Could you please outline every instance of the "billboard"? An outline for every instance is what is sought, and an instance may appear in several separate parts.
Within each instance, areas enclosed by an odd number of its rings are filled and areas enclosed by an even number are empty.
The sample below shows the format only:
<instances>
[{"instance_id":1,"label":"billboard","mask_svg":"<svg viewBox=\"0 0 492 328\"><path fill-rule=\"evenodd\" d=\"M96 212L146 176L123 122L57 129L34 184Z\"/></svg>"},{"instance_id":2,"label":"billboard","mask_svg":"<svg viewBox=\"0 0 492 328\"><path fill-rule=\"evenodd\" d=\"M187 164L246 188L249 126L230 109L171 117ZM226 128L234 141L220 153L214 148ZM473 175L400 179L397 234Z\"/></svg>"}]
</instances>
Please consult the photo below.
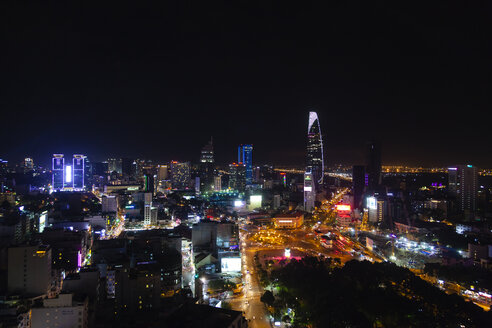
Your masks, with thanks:
<instances>
[{"instance_id":1,"label":"billboard","mask_svg":"<svg viewBox=\"0 0 492 328\"><path fill-rule=\"evenodd\" d=\"M336 210L340 212L340 211L344 212L345 211L351 211L351 206L346 204L337 204L336 206Z\"/></svg>"},{"instance_id":2,"label":"billboard","mask_svg":"<svg viewBox=\"0 0 492 328\"><path fill-rule=\"evenodd\" d=\"M369 209L373 209L373 210L377 209L377 202L375 197L367 197L367 206Z\"/></svg>"},{"instance_id":3,"label":"billboard","mask_svg":"<svg viewBox=\"0 0 492 328\"><path fill-rule=\"evenodd\" d=\"M239 257L227 257L221 259L221 271L224 272L240 272L241 270L241 258Z\"/></svg>"},{"instance_id":4,"label":"billboard","mask_svg":"<svg viewBox=\"0 0 492 328\"><path fill-rule=\"evenodd\" d=\"M47 217L47 213L46 211L42 213L39 218L38 232L41 233L42 233L46 226Z\"/></svg>"}]
</instances>

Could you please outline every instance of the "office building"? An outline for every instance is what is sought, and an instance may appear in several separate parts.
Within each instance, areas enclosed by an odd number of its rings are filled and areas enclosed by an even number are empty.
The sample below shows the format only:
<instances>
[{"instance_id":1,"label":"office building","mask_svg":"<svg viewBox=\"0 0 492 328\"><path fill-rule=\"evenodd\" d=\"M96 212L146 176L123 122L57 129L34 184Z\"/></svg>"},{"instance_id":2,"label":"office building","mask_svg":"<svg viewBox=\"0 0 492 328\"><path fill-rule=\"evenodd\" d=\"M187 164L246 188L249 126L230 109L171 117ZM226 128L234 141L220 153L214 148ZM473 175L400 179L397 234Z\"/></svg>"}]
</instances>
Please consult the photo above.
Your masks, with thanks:
<instances>
[{"instance_id":1,"label":"office building","mask_svg":"<svg viewBox=\"0 0 492 328\"><path fill-rule=\"evenodd\" d=\"M372 140L367 145L366 154L367 166L366 164L367 184L367 190L372 192L378 189L382 182L381 167L382 163L381 156L381 146L379 142Z\"/></svg>"},{"instance_id":2,"label":"office building","mask_svg":"<svg viewBox=\"0 0 492 328\"><path fill-rule=\"evenodd\" d=\"M171 168L171 180L172 188L178 190L184 190L189 188L190 184L190 162L182 162L172 161L170 166Z\"/></svg>"},{"instance_id":3,"label":"office building","mask_svg":"<svg viewBox=\"0 0 492 328\"><path fill-rule=\"evenodd\" d=\"M214 179L214 191L216 191L217 192L222 190L222 185L221 180L222 182L222 177L220 176L215 176Z\"/></svg>"},{"instance_id":4,"label":"office building","mask_svg":"<svg viewBox=\"0 0 492 328\"><path fill-rule=\"evenodd\" d=\"M353 205L354 209L362 209L363 205L363 197L366 185L366 175L365 166L361 165L354 165L352 172L352 179L353 201Z\"/></svg>"},{"instance_id":5,"label":"office building","mask_svg":"<svg viewBox=\"0 0 492 328\"><path fill-rule=\"evenodd\" d=\"M304 210L307 212L311 212L313 211L315 206L316 192L316 185L311 172L306 172L304 175Z\"/></svg>"},{"instance_id":6,"label":"office building","mask_svg":"<svg viewBox=\"0 0 492 328\"><path fill-rule=\"evenodd\" d=\"M215 169L214 156L213 142L212 137L208 144L204 146L201 150L199 168L200 186L200 190L207 191L211 190L213 186L214 173Z\"/></svg>"},{"instance_id":7,"label":"office building","mask_svg":"<svg viewBox=\"0 0 492 328\"><path fill-rule=\"evenodd\" d=\"M477 194L478 190L477 177L477 168L472 165L458 165L453 167L448 168L448 186L450 194L456 197L458 211L464 212L468 219L471 218L477 207Z\"/></svg>"},{"instance_id":8,"label":"office building","mask_svg":"<svg viewBox=\"0 0 492 328\"><path fill-rule=\"evenodd\" d=\"M55 190L61 190L64 188L65 182L65 166L64 155L62 154L53 154L52 161L52 189Z\"/></svg>"},{"instance_id":9,"label":"office building","mask_svg":"<svg viewBox=\"0 0 492 328\"><path fill-rule=\"evenodd\" d=\"M155 195L156 188L155 184L156 176L151 173L145 173L143 179L143 191L145 192L149 192L153 195Z\"/></svg>"},{"instance_id":10,"label":"office building","mask_svg":"<svg viewBox=\"0 0 492 328\"><path fill-rule=\"evenodd\" d=\"M165 181L163 180L168 180L168 165L158 165L157 170L157 176L158 182Z\"/></svg>"},{"instance_id":11,"label":"office building","mask_svg":"<svg viewBox=\"0 0 492 328\"><path fill-rule=\"evenodd\" d=\"M118 158L111 158L107 160L108 164L108 169L110 173L115 172L119 174L122 174L122 160Z\"/></svg>"},{"instance_id":12,"label":"office building","mask_svg":"<svg viewBox=\"0 0 492 328\"><path fill-rule=\"evenodd\" d=\"M245 167L245 184L248 186L253 184L253 169L252 158L253 146L249 144L245 144L247 145L240 145L238 148L238 163L243 163Z\"/></svg>"},{"instance_id":13,"label":"office building","mask_svg":"<svg viewBox=\"0 0 492 328\"><path fill-rule=\"evenodd\" d=\"M105 195L103 196L102 197L102 213L116 213L118 209L118 204L117 197L115 196L109 195Z\"/></svg>"},{"instance_id":14,"label":"office building","mask_svg":"<svg viewBox=\"0 0 492 328\"><path fill-rule=\"evenodd\" d=\"M246 168L244 164L242 163L231 163L233 164L229 164L229 188L234 190L243 191L245 190L246 184Z\"/></svg>"},{"instance_id":15,"label":"office building","mask_svg":"<svg viewBox=\"0 0 492 328\"><path fill-rule=\"evenodd\" d=\"M122 175L126 178L130 179L134 179L136 175L136 170L135 168L136 164L134 164L134 160L133 160L129 158L122 158L121 161L121 169Z\"/></svg>"},{"instance_id":16,"label":"office building","mask_svg":"<svg viewBox=\"0 0 492 328\"><path fill-rule=\"evenodd\" d=\"M311 177L314 182L313 188L319 191L321 186L323 182L324 174L324 167L323 146L322 137L319 120L316 112L310 112L309 116L307 148L307 155L306 172L311 173Z\"/></svg>"},{"instance_id":17,"label":"office building","mask_svg":"<svg viewBox=\"0 0 492 328\"><path fill-rule=\"evenodd\" d=\"M85 189L85 160L86 156L78 154L74 154L76 155L73 155L72 166L72 172L73 176L72 181L73 179L72 188L75 190L80 191Z\"/></svg>"},{"instance_id":18,"label":"office building","mask_svg":"<svg viewBox=\"0 0 492 328\"><path fill-rule=\"evenodd\" d=\"M201 150L200 161L200 163L209 163L213 164L214 162L214 155L213 140L212 137L208 144L204 146Z\"/></svg>"},{"instance_id":19,"label":"office building","mask_svg":"<svg viewBox=\"0 0 492 328\"><path fill-rule=\"evenodd\" d=\"M148 192L144 192L143 194L144 198L144 224L146 225L150 225L152 220L150 219L152 219L151 214L152 216L152 193Z\"/></svg>"},{"instance_id":20,"label":"office building","mask_svg":"<svg viewBox=\"0 0 492 328\"><path fill-rule=\"evenodd\" d=\"M8 287L8 292L14 294L21 294L34 296L47 295L51 287L52 279L51 270L52 272L52 251L50 246L40 245L28 245L8 248L8 265L7 269L8 273L7 281Z\"/></svg>"}]
</instances>

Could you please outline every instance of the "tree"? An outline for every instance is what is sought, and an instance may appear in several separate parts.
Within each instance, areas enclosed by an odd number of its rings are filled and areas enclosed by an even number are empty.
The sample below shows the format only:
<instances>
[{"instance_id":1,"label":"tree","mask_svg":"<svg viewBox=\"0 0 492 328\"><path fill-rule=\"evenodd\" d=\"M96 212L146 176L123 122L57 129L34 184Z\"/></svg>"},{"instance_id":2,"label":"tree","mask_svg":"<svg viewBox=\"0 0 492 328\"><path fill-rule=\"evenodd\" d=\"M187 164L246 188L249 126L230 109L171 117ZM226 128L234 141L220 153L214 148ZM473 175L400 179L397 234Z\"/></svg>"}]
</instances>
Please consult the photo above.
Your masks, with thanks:
<instances>
[{"instance_id":1,"label":"tree","mask_svg":"<svg viewBox=\"0 0 492 328\"><path fill-rule=\"evenodd\" d=\"M268 290L261 296L260 301L270 306L272 306L275 301L275 298L272 292Z\"/></svg>"}]
</instances>

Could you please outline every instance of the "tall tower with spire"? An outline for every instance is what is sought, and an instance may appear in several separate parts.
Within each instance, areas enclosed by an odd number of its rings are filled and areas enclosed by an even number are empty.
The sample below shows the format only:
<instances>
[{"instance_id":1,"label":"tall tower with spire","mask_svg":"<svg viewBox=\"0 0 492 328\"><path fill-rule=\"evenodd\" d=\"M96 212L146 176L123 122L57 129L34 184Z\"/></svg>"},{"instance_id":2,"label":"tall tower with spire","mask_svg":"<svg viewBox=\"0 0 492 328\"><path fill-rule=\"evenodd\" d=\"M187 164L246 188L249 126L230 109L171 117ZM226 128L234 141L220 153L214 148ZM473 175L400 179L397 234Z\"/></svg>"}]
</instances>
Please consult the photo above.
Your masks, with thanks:
<instances>
[{"instance_id":1,"label":"tall tower with spire","mask_svg":"<svg viewBox=\"0 0 492 328\"><path fill-rule=\"evenodd\" d=\"M307 140L306 169L304 177L304 209L310 213L314 208L314 203L316 196L316 192L320 190L323 182L324 174L324 168L323 147L321 131L318 116L316 112L309 112L309 118Z\"/></svg>"}]
</instances>

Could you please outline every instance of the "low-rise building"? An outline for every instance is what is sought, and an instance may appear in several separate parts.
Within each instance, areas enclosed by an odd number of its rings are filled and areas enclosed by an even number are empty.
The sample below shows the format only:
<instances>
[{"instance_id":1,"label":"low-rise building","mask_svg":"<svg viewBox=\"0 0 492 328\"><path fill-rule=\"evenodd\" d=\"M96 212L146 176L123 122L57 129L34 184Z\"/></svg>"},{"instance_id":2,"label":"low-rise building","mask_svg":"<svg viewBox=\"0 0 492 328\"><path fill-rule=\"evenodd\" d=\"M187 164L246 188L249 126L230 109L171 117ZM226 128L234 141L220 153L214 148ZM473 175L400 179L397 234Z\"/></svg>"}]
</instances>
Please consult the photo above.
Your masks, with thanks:
<instances>
[{"instance_id":1,"label":"low-rise building","mask_svg":"<svg viewBox=\"0 0 492 328\"><path fill-rule=\"evenodd\" d=\"M293 229L298 228L303 224L304 214L301 212L293 212L295 213L285 214L280 214L273 218L273 222L274 222L276 228L281 229Z\"/></svg>"}]
</instances>

